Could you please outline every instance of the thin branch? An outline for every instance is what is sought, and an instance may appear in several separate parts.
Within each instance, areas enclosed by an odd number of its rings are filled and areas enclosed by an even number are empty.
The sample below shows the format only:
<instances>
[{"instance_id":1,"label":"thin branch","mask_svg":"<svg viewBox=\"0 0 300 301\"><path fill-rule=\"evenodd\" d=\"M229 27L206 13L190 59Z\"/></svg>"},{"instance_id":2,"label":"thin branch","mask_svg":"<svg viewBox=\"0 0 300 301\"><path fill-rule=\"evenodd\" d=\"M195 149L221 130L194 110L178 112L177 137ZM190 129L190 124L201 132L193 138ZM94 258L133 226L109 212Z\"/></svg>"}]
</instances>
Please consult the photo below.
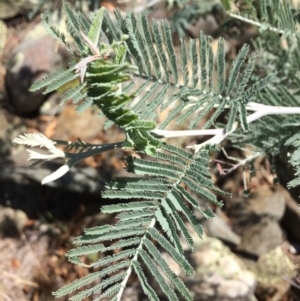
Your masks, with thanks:
<instances>
[{"instance_id":1,"label":"thin branch","mask_svg":"<svg viewBox=\"0 0 300 301\"><path fill-rule=\"evenodd\" d=\"M43 185L56 180L64 175L69 171L71 167L78 163L80 161L91 156L93 156L106 151L123 147L124 143L125 142L119 142L117 143L105 144L105 145L95 148L88 150L88 151L75 154L71 153L65 153L65 157L67 158L66 163L60 167L55 171L51 174L45 177L42 181L42 185Z\"/></svg>"},{"instance_id":2,"label":"thin branch","mask_svg":"<svg viewBox=\"0 0 300 301\"><path fill-rule=\"evenodd\" d=\"M251 24L260 28L267 25L269 24L264 23L260 23L260 22L249 19L236 14L230 13L228 14L233 18L237 19L246 23ZM282 34L283 35L289 33L291 33L291 35L296 35L296 33L289 30L283 30L276 27L270 26L268 26L267 29L276 33Z\"/></svg>"},{"instance_id":3,"label":"thin branch","mask_svg":"<svg viewBox=\"0 0 300 301\"><path fill-rule=\"evenodd\" d=\"M122 295L132 271L132 263L138 259L139 252L142 248L147 235L147 231L142 238L140 243L137 249L136 250L135 254L131 261L131 263L128 269L127 270L126 275L123 280L121 284L120 290L117 295L116 297L116 301L120 301L122 297ZM154 228L156 222L156 218L153 218L150 223L148 229L150 228Z\"/></svg>"},{"instance_id":4,"label":"thin branch","mask_svg":"<svg viewBox=\"0 0 300 301\"><path fill-rule=\"evenodd\" d=\"M159 138L172 138L177 137L200 136L208 136L213 135L215 136L203 143L196 145L189 146L186 148L194 148L197 153L204 145L209 144L218 144L222 141L229 135L239 128L239 123L235 123L232 128L231 132L225 132L225 129L219 128L221 129L186 130L182 131L173 131L157 129L152 130L151 133L155 136ZM250 102L246 107L247 110L255 112L247 117L247 123L249 124L265 116L272 115L300 114L300 107L292 107L270 106L254 102Z\"/></svg>"},{"instance_id":5,"label":"thin branch","mask_svg":"<svg viewBox=\"0 0 300 301\"><path fill-rule=\"evenodd\" d=\"M145 9L149 9L152 5L153 6L158 3L162 1L163 0L149 0L151 1L146 1L146 4L144 5L142 4L138 6L135 9L134 7L134 12L137 13L139 13L145 10Z\"/></svg>"},{"instance_id":6,"label":"thin branch","mask_svg":"<svg viewBox=\"0 0 300 301\"><path fill-rule=\"evenodd\" d=\"M248 116L246 120L248 124L265 116L272 115L294 114L300 114L300 107L283 107L265 106L263 105L258 107L256 112ZM217 129L218 132L216 133L214 137L211 138L203 143L196 145L186 147L188 148L193 148L197 154L197 152L199 152L202 147L208 144L218 144L223 141L226 137L235 131L239 128L239 123L235 123L232 128L230 132L225 132L225 129ZM252 107L252 111L256 108Z\"/></svg>"},{"instance_id":7,"label":"thin branch","mask_svg":"<svg viewBox=\"0 0 300 301\"><path fill-rule=\"evenodd\" d=\"M246 172L244 168L243 173L243 178L244 192L246 192L248 188L247 185L247 181Z\"/></svg>"},{"instance_id":8,"label":"thin branch","mask_svg":"<svg viewBox=\"0 0 300 301\"><path fill-rule=\"evenodd\" d=\"M83 39L87 45L88 45L95 56L100 56L100 51L98 50L97 45L94 44L80 29L80 34Z\"/></svg>"},{"instance_id":9,"label":"thin branch","mask_svg":"<svg viewBox=\"0 0 300 301\"><path fill-rule=\"evenodd\" d=\"M204 136L209 135L207 136L215 135L219 133L220 129L216 129L198 130L191 130L175 131L163 130L159 129L155 129L151 131L152 134L158 138L168 138L179 137L198 136Z\"/></svg>"},{"instance_id":10,"label":"thin branch","mask_svg":"<svg viewBox=\"0 0 300 301\"><path fill-rule=\"evenodd\" d=\"M282 276L283 279L296 288L300 290L300 285L293 281L290 277L284 276Z\"/></svg>"},{"instance_id":11,"label":"thin branch","mask_svg":"<svg viewBox=\"0 0 300 301\"><path fill-rule=\"evenodd\" d=\"M56 147L55 145L58 144L69 146L85 147L85 144L79 140L79 143L74 143L66 141L56 140L51 140L41 134L37 133L26 133L28 134L21 135L13 140L14 143L26 145L32 147L42 147L47 149L49 153L41 153L27 149L29 153L29 160L37 160L33 165L41 164L53 159L59 158L63 158L65 160L65 164L60 167L55 171L51 174L47 176L42 180L42 185L53 181L61 177L69 171L71 167L80 161L91 156L97 155L97 154L111 150L123 147L125 141L101 145L88 144L88 150L84 152L74 153L70 153L64 152Z\"/></svg>"},{"instance_id":12,"label":"thin branch","mask_svg":"<svg viewBox=\"0 0 300 301\"><path fill-rule=\"evenodd\" d=\"M1 273L5 275L5 276L13 279L19 284L27 285L35 288L37 288L40 286L37 283L23 279L6 271L1 271Z\"/></svg>"},{"instance_id":13,"label":"thin branch","mask_svg":"<svg viewBox=\"0 0 300 301\"><path fill-rule=\"evenodd\" d=\"M226 150L222 148L222 150L226 157L231 160L238 162L239 163L234 164L215 159L214 162L230 165L232 167L230 168L223 168L220 166L219 165L218 169L221 175L226 175L232 172L238 168L242 166L244 166L251 161L262 155L262 152L257 152L251 156L246 157L248 158L242 159L238 159L233 157L227 156Z\"/></svg>"},{"instance_id":14,"label":"thin branch","mask_svg":"<svg viewBox=\"0 0 300 301\"><path fill-rule=\"evenodd\" d=\"M78 154L65 153L67 158L69 158L72 160L68 160L68 163L71 163L72 166L78 162L84 159L98 154L104 152L115 149L122 148L124 144L124 141L121 142L107 144L101 145L99 145L95 148L93 148L85 152L77 153Z\"/></svg>"}]
</instances>

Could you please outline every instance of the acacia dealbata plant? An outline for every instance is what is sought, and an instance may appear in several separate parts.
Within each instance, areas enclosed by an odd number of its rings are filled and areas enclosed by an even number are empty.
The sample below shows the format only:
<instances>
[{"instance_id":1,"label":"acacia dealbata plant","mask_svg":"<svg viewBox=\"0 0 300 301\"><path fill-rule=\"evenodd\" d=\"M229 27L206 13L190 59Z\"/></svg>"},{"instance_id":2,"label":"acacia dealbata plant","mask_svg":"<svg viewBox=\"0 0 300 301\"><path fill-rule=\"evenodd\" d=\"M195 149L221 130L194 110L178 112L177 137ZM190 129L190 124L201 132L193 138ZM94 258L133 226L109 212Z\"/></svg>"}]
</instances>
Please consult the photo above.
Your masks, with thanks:
<instances>
[{"instance_id":1,"label":"acacia dealbata plant","mask_svg":"<svg viewBox=\"0 0 300 301\"><path fill-rule=\"evenodd\" d=\"M94 300L105 298L116 301L120 300L130 276L135 273L144 292L151 301L159 299L157 293L149 283L149 274L156 280L161 290L170 301L180 298L190 301L194 298L181 279L173 273L160 250L164 250L189 276L194 274L193 268L186 258L183 244L194 250L191 228L202 238L203 231L195 212L208 219L213 218L214 214L210 206L222 206L220 199L228 194L215 187L210 174L210 152L218 150L219 144L226 138L240 147L251 143L254 155L243 161L244 165L252 161L259 155L270 157L280 154L290 155L290 163L296 168L295 179L288 185L295 186L300 183L300 136L299 132L300 54L299 11L288 1L271 0L253 1L243 1L243 11L230 14L231 18L256 26L260 31L260 36L256 41L256 52L250 54L250 46L243 45L230 67L226 68L224 40L220 37L215 55L210 44L211 38L201 33L198 39L180 42L180 52L176 53L172 40L170 27L166 21L152 21L150 26L146 15L129 12L124 16L116 9L113 19L103 7L89 18L64 3L68 31L74 40L75 47L68 44L65 37L43 16L45 27L53 37L64 43L73 56L67 70L58 70L33 84L32 91L44 88L44 94L61 89L65 90L61 103L72 100L78 113L91 106L97 107L100 115L106 117L105 128L115 125L125 132L125 140L103 145L92 145L80 140L73 142L50 140L41 134L24 134L15 139L16 143L47 148L50 154L41 154L29 149L30 157L37 164L56 158L64 158L65 162L58 170L44 179L43 184L53 181L67 172L77 162L89 156L118 148L129 150L136 154L126 158L126 167L129 176L119 177L108 183L101 197L120 200L112 205L106 205L101 208L102 213L116 214L117 222L113 225L103 225L85 230L83 235L75 239L76 247L65 254L72 263L92 267L95 271L59 289L54 295L59 297L71 294L70 300L77 301L90 297ZM186 150L168 143L166 137L211 136L200 144L192 145ZM186 131L172 131L171 125L175 123L189 125ZM82 256L97 259L89 265L81 261ZM159 124L155 121L164 110L166 118ZM97 256L110 250L115 250L113 256ZM60 144L66 146L66 152L55 147ZM259 77L254 72L258 67L263 75ZM230 10L230 1L223 1L226 8ZM208 202L201 208L198 199Z\"/></svg>"}]
</instances>

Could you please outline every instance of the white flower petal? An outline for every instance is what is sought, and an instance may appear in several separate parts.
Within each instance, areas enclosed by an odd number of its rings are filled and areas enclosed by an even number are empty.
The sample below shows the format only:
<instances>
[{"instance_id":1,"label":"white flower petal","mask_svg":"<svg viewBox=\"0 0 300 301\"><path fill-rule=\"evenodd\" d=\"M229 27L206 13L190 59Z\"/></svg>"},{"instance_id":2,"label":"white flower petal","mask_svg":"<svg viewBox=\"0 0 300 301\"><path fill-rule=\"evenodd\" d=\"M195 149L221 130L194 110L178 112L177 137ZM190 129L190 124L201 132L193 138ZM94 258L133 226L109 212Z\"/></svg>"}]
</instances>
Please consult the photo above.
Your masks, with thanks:
<instances>
[{"instance_id":1,"label":"white flower petal","mask_svg":"<svg viewBox=\"0 0 300 301\"><path fill-rule=\"evenodd\" d=\"M70 167L67 165L63 165L57 170L48 176L43 179L42 181L42 185L43 185L50 182L54 181L59 178L63 176L65 174L70 170Z\"/></svg>"},{"instance_id":2,"label":"white flower petal","mask_svg":"<svg viewBox=\"0 0 300 301\"><path fill-rule=\"evenodd\" d=\"M64 151L60 150L61 149L53 148L55 149L49 150L49 152L57 155L57 158L65 158L65 154Z\"/></svg>"},{"instance_id":3,"label":"white flower petal","mask_svg":"<svg viewBox=\"0 0 300 301\"><path fill-rule=\"evenodd\" d=\"M54 153L53 151L50 151L54 154L45 154L39 153L35 151L27 149L29 156L28 160L41 160L39 159L47 160L51 160L57 158L65 158L65 153L57 149L57 152Z\"/></svg>"},{"instance_id":4,"label":"white flower petal","mask_svg":"<svg viewBox=\"0 0 300 301\"><path fill-rule=\"evenodd\" d=\"M47 138L47 137L40 133L37 133L35 136L36 140L40 142L41 144L41 146L43 146L50 150L50 149L54 149L55 147L54 142L51 140Z\"/></svg>"},{"instance_id":5,"label":"white flower petal","mask_svg":"<svg viewBox=\"0 0 300 301\"><path fill-rule=\"evenodd\" d=\"M45 147L49 149L51 149L55 148L55 142L51 140L50 141L47 137L40 133L26 133L22 135L19 135L17 138L13 139L13 143L26 145L28 146L35 147L39 146L40 147Z\"/></svg>"}]
</instances>

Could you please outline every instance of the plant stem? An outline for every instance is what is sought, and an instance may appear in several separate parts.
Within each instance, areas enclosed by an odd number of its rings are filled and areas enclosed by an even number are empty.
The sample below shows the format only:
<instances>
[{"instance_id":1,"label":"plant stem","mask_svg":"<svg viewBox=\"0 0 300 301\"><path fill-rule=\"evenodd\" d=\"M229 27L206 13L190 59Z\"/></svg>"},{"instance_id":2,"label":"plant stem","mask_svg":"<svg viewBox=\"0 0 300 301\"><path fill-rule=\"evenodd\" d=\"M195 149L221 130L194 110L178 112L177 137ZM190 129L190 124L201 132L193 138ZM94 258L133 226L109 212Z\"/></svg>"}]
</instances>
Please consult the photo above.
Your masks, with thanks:
<instances>
[{"instance_id":1,"label":"plant stem","mask_svg":"<svg viewBox=\"0 0 300 301\"><path fill-rule=\"evenodd\" d=\"M176 131L172 131L157 129L155 129L150 132L159 138L168 138L179 137L196 136L203 135L201 136L211 135L215 135L219 133L219 129L198 130L190 130Z\"/></svg>"},{"instance_id":2,"label":"plant stem","mask_svg":"<svg viewBox=\"0 0 300 301\"><path fill-rule=\"evenodd\" d=\"M116 301L120 301L124 290L126 286L128 280L131 274L132 270L132 263L137 260L139 254L139 250L142 249L145 238L146 240L147 231L142 238L140 243L137 249L136 250L135 254L131 261L131 264L127 270L126 275L123 280L121 284L120 290L117 295L116 298L117 298ZM156 218L154 217L151 221L148 227L148 229L154 227L156 222Z\"/></svg>"},{"instance_id":3,"label":"plant stem","mask_svg":"<svg viewBox=\"0 0 300 301\"><path fill-rule=\"evenodd\" d=\"M251 24L258 27L261 27L267 24L263 23L260 23L260 22L249 19L236 14L230 13L229 15L233 18L237 19L246 23ZM278 33L283 35L288 32L286 31L288 30L282 30L278 28L270 26L266 28L267 29L276 33ZM293 33L290 31L293 35L295 35L295 33Z\"/></svg>"},{"instance_id":4,"label":"plant stem","mask_svg":"<svg viewBox=\"0 0 300 301\"><path fill-rule=\"evenodd\" d=\"M124 141L120 142L107 144L101 145L100 145L85 152L78 153L76 154L66 153L66 157L69 158L68 163L72 166L78 162L88 157L96 155L100 153L115 149L120 148L122 148L124 144Z\"/></svg>"},{"instance_id":5,"label":"plant stem","mask_svg":"<svg viewBox=\"0 0 300 301\"><path fill-rule=\"evenodd\" d=\"M151 133L160 138L168 138L194 136L202 135L200 136L211 135L215 135L213 137L203 143L196 145L189 146L186 148L193 148L196 153L206 144L218 144L222 141L229 135L239 128L239 123L235 123L232 128L231 131L227 132L223 128L217 129L192 130L178 131L172 131L156 129L152 130ZM254 113L248 116L246 120L248 124L265 116L272 115L281 115L296 114L300 114L300 107L292 107L270 106L261 104L253 102L250 102L245 108L250 111L254 111Z\"/></svg>"}]
</instances>

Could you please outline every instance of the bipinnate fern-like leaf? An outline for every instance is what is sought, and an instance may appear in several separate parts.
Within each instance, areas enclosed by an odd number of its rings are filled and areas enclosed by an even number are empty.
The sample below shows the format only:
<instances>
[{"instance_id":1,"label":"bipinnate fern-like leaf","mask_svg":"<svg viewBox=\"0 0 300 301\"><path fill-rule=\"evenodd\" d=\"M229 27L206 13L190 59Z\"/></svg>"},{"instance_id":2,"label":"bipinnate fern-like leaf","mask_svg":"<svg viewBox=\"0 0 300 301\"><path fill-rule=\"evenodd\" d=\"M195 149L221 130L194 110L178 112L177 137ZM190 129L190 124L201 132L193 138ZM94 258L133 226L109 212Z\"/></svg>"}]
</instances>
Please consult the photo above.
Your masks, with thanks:
<instances>
[{"instance_id":1,"label":"bipinnate fern-like leaf","mask_svg":"<svg viewBox=\"0 0 300 301\"><path fill-rule=\"evenodd\" d=\"M43 78L38 80L31 86L30 91L35 91L45 87L54 87L52 86L55 82L56 84L56 86L54 88L54 90L58 89L66 83L64 79L69 77L71 75L75 75L71 70L66 70L58 69L49 75ZM73 61L70 65L70 69L73 67L74 67L75 63ZM61 85L60 79L62 79L64 83L62 84Z\"/></svg>"},{"instance_id":2,"label":"bipinnate fern-like leaf","mask_svg":"<svg viewBox=\"0 0 300 301\"><path fill-rule=\"evenodd\" d=\"M149 135L149 131L154 129L155 125L152 121L142 118L126 105L135 98L136 94L132 93L129 94L122 91L121 84L127 81L131 78L130 72L132 68L130 64L125 62L127 51L122 41L115 41L112 46L104 44L99 45L99 41L103 20L107 20L104 9L100 9L94 16L90 23L80 14L73 11L67 3L64 3L64 8L67 16L68 24L68 30L74 39L81 58L80 62L72 62L67 70L59 70L40 80L32 85L31 90L32 91L46 87L45 94L59 89L63 89L67 88L61 102L62 104L71 98L77 105L77 111L79 112L95 104L111 122L114 123L124 130L127 138L124 147L132 147L138 150L151 154L155 152L155 150L160 144L159 140ZM64 36L59 34L55 28L49 25L48 30L52 31L56 37L63 40ZM78 76L82 83L78 84ZM111 25L107 21L106 26Z\"/></svg>"},{"instance_id":3,"label":"bipinnate fern-like leaf","mask_svg":"<svg viewBox=\"0 0 300 301\"><path fill-rule=\"evenodd\" d=\"M156 161L131 157L127 157L127 171L135 173L136 177L120 177L107 184L107 188L103 193L103 197L125 199L126 203L102 206L102 213L118 213L117 217L118 221L115 225L105 225L87 229L83 235L75 239L75 243L78 247L68 252L67 256L71 262L82 264L79 258L99 253L104 255L90 264L90 267L102 269L73 282L54 293L57 297L76 292L69 300L76 301L82 300L91 295L96 300L109 296L111 300L120 300L124 288L133 270L138 277L146 295L152 300L159 300L157 294L149 284L149 274L155 279L169 301L178 300L178 294L188 301L193 300L192 296L180 278L172 272L166 261L162 258L160 248L164 249L187 274L193 274L193 269L184 256L183 240L193 249L193 240L186 226L186 221L190 223L200 237L204 234L202 228L192 209L196 210L209 219L214 215L210 209L202 209L194 194L215 205L221 206L222 202L218 201L213 191L217 191L212 181L208 170L209 164L208 148L204 148L197 154L193 155L183 150L167 144L162 144L160 150L156 152ZM113 255L107 255L107 251L121 249ZM131 197L135 201L128 201ZM159 225L161 231L156 230Z\"/></svg>"},{"instance_id":4,"label":"bipinnate fern-like leaf","mask_svg":"<svg viewBox=\"0 0 300 301\"><path fill-rule=\"evenodd\" d=\"M259 27L262 34L258 44L264 52L264 59L262 63L268 73L275 72L281 84L276 86L276 89L268 89L262 95L261 100L264 104L268 104L274 106L287 106L294 107L299 106L299 92L300 48L299 49L300 41L299 20L297 16L299 13L299 8L291 1L286 0L282 1L274 1L265 0L260 1L259 14L253 9L253 13L244 20L247 22L252 19L256 19L257 22L252 23ZM252 126L255 135L251 134L245 139L258 147L263 149L268 156L273 157L279 154L290 162L295 169L295 179L288 184L291 188L300 184L298 158L299 152L297 144L299 128L299 117L291 115L289 116L271 116L264 118ZM282 39L286 39L288 47L286 47L281 43ZM291 154L290 158L286 158L287 154ZM272 69L267 67L272 65Z\"/></svg>"},{"instance_id":5,"label":"bipinnate fern-like leaf","mask_svg":"<svg viewBox=\"0 0 300 301\"><path fill-rule=\"evenodd\" d=\"M289 151L289 146L295 146L292 142L298 131L299 119L298 115L277 115L275 116L266 116L250 126L251 131L245 136L241 133L236 133L232 139L233 143L242 145L251 144L264 151L268 155L276 156L276 155L285 153ZM275 88L268 88L257 98L257 102L263 105L276 106L280 107L284 105L290 107L297 107L299 103L299 96L286 89L283 85L277 84Z\"/></svg>"},{"instance_id":6,"label":"bipinnate fern-like leaf","mask_svg":"<svg viewBox=\"0 0 300 301\"><path fill-rule=\"evenodd\" d=\"M282 159L280 160L288 162L292 165L295 170L295 178L288 183L288 187L294 187L300 185L299 171L300 169L300 152L299 150L300 142L299 127L300 125L299 115L285 115L267 116L250 125L250 132L246 135L243 133L237 131L231 139L233 144L238 145L243 145L248 144L255 148L259 151L263 151L270 161L274 167L272 167L275 173L277 170L274 161L278 155ZM290 107L293 111L293 107L298 107L300 98L298 94L294 91L289 91L284 85L277 84L275 88L267 88L256 101L262 104L262 111L265 105L273 107L279 107L283 106ZM281 168L281 166L277 166L277 168Z\"/></svg>"},{"instance_id":7,"label":"bipinnate fern-like leaf","mask_svg":"<svg viewBox=\"0 0 300 301\"><path fill-rule=\"evenodd\" d=\"M144 14L136 16L131 12L126 19L119 14L115 14L120 22L128 25L120 29L118 35L126 34L130 37L126 41L129 53L128 58L132 64L138 65L139 73L132 72L132 76L138 77L146 82L136 90L141 99L133 107L134 111L142 118L155 119L159 113L166 109L177 100L176 104L160 127L164 128L173 120L180 124L192 116L189 127L194 129L200 121L212 111L214 112L203 128L211 127L227 105L230 109L229 120L226 130L230 131L238 115L244 131L248 129L246 121L246 112L245 105L255 96L274 80L274 76L269 76L260 81L250 89L246 89L254 66L254 59L250 57L245 67L244 66L249 50L248 46L243 46L231 67L228 80L226 80L225 67L225 53L224 40L220 39L215 60L210 43L210 39L201 32L198 40L191 40L188 44L181 39L180 54L176 53L171 37L171 30L167 22L158 22L153 19L151 27ZM112 31L108 25L105 32L110 36L116 36L116 30ZM216 87L212 86L214 81L218 83ZM192 115L198 112L197 117ZM246 69L242 74L241 69ZM189 64L192 70L188 69ZM106 15L106 20L110 19ZM179 74L183 75L182 79Z\"/></svg>"},{"instance_id":8,"label":"bipinnate fern-like leaf","mask_svg":"<svg viewBox=\"0 0 300 301\"><path fill-rule=\"evenodd\" d=\"M67 70L60 70L35 83L30 90L45 88L44 94L59 90L64 90L63 103L71 99L77 106L79 112L95 104L107 119L106 128L114 124L125 131L126 139L121 145L147 155L146 159L133 156L126 158L127 172L134 173L134 177L121 177L108 184L102 197L125 200L125 203L102 206L102 212L117 214L118 223L85 230L84 234L74 240L78 247L66 253L71 263L86 265L81 259L87 258L98 258L87 266L95 269L94 273L77 280L60 289L54 294L59 297L72 293L70 300L79 301L91 296L95 300L107 299L120 301L130 275L135 271L147 296L152 300L159 300L157 294L148 282L151 275L156 280L162 291L170 301L177 300L180 294L187 301L192 300L192 296L179 277L172 272L161 255L160 248L167 252L186 274L193 275L193 269L185 257L183 239L192 250L195 245L186 223L191 225L199 236L203 235L202 227L194 214L195 210L206 218L215 216L210 208L202 208L199 204L197 197L216 206L223 206L215 195L224 193L215 187L209 172L209 145L194 154L162 142L150 133L155 127L155 118L164 110L173 107L160 127L164 128L173 120L180 124L190 118L189 127L194 129L204 117L211 113L204 127L211 127L225 108L230 108L226 130L230 132L237 119L243 130L248 130L246 105L272 82L273 77L269 76L248 87L248 83L254 66L253 56L248 59L249 46L243 46L226 76L224 39L220 39L215 59L209 37L201 33L198 39L187 42L181 40L180 53L176 52L171 36L172 31L166 21L153 21L150 27L145 14L134 15L131 11L125 18L119 11L115 11L117 26L115 26L107 11L102 8L89 20L81 14L72 10L68 3L63 3L67 19L67 28L74 40L76 48L74 59ZM64 37L47 22L48 29L57 38L65 42ZM109 43L99 43L102 32L107 36ZM80 141L73 146L85 149L85 144ZM131 84L135 79L139 79L136 84Z\"/></svg>"},{"instance_id":9,"label":"bipinnate fern-like leaf","mask_svg":"<svg viewBox=\"0 0 300 301\"><path fill-rule=\"evenodd\" d=\"M59 31L56 27L49 22L49 18L47 16L43 15L40 17L42 18L44 27L47 32L53 37L64 44L68 50L72 53L73 53L69 44L66 40L65 35Z\"/></svg>"},{"instance_id":10,"label":"bipinnate fern-like leaf","mask_svg":"<svg viewBox=\"0 0 300 301\"><path fill-rule=\"evenodd\" d=\"M60 70L38 81L31 87L32 91L46 87L45 93L63 89L65 93L62 99L62 103L70 99L76 104L79 112L95 104L107 118L106 127L115 124L124 130L126 135L125 146L152 155L161 143L149 133L155 126L154 120L162 111L174 106L160 126L164 129L173 119L179 124L190 118L189 127L194 129L200 121L210 113L210 117L204 125L204 128L211 127L225 108L229 107L229 115L226 130L230 131L238 116L243 129L248 130L245 105L254 97L258 95L273 80L272 76L267 77L256 83L251 88L246 89L253 68L254 60L250 58L242 75L241 70L249 51L249 46L243 46L233 63L227 81L225 74L225 54L224 41L220 38L216 58L214 59L209 37L201 33L198 40L191 40L188 44L182 40L180 48L180 54L177 54L171 38L171 30L167 22L158 22L154 20L150 26L145 15L141 14L136 16L130 12L125 19L117 10L115 13L119 27L114 26L109 14L102 8L93 17L90 21L81 14L73 11L68 4L64 2L64 9L68 19L67 27L76 44L79 61L72 62L67 70ZM141 78L138 85L133 85L131 89L123 89L122 85L134 77ZM64 37L54 28L48 24L48 30L65 43ZM111 44L99 43L102 28ZM183 70L183 79L179 76ZM212 85L215 80L217 86Z\"/></svg>"}]
</instances>

